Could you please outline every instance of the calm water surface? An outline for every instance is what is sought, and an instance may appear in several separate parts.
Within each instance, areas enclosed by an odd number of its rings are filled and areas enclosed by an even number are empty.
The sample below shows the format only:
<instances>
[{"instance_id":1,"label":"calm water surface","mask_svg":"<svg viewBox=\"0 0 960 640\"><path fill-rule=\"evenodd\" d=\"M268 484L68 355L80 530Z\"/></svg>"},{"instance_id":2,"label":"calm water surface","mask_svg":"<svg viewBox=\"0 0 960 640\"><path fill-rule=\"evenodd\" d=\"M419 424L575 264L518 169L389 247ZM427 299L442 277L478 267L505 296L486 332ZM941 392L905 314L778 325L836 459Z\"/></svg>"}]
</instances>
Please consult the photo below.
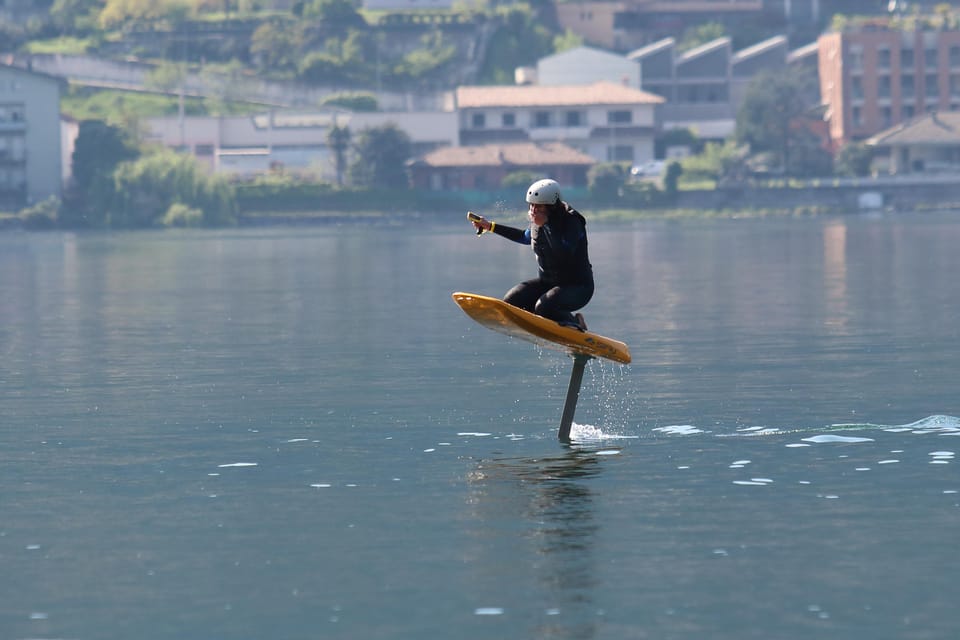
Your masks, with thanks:
<instances>
[{"instance_id":1,"label":"calm water surface","mask_svg":"<svg viewBox=\"0 0 960 640\"><path fill-rule=\"evenodd\" d=\"M600 286L585 314L592 330L630 343L634 364L588 363L570 447L555 440L571 359L475 326L449 299L455 289L498 295L535 270L530 250L493 237L475 237L466 223L419 221L401 226L104 234L2 234L0 244L0 638L105 639L356 638L951 639L960 635L957 541L960 537L960 393L960 216L928 215L591 226L591 252Z\"/></svg>"}]
</instances>

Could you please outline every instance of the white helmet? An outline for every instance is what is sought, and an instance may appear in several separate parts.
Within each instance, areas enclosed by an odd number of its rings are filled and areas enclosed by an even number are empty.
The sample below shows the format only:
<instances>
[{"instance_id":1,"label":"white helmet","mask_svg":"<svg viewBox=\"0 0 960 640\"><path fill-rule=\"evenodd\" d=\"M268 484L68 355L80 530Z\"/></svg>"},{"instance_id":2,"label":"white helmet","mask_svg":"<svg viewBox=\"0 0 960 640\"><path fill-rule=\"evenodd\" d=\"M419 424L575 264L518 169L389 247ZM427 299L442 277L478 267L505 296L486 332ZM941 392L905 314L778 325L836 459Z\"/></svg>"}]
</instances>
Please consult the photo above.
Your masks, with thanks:
<instances>
[{"instance_id":1,"label":"white helmet","mask_svg":"<svg viewBox=\"0 0 960 640\"><path fill-rule=\"evenodd\" d=\"M551 205L561 201L561 197L559 185L555 180L549 179L543 179L532 184L527 191L526 202L532 204L547 204Z\"/></svg>"}]
</instances>

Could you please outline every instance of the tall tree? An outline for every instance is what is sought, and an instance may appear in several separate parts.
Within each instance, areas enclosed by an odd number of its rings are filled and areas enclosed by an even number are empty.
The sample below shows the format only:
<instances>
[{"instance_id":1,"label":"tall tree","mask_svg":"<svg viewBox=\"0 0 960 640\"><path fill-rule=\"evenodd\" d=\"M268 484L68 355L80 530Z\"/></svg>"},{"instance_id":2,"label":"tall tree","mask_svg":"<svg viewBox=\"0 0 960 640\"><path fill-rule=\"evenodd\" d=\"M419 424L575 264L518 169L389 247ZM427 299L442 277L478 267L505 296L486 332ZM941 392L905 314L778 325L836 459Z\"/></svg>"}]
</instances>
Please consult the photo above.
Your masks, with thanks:
<instances>
[{"instance_id":1,"label":"tall tree","mask_svg":"<svg viewBox=\"0 0 960 640\"><path fill-rule=\"evenodd\" d=\"M805 132L794 126L803 119L810 106L812 94L810 84L811 80L800 71L792 69L785 69L775 72L765 72L757 76L748 87L736 119L736 139L741 143L749 144L752 152L768 151L775 155L784 171L790 171L792 150L803 142Z\"/></svg>"},{"instance_id":2,"label":"tall tree","mask_svg":"<svg viewBox=\"0 0 960 640\"><path fill-rule=\"evenodd\" d=\"M215 226L232 222L235 215L235 193L223 176L213 176L201 168L192 156L178 154L168 149L164 149L130 162L121 163L114 172L114 185L116 193L110 208L108 221L110 226L118 228L141 228L159 225L172 206L178 204L201 212L203 224Z\"/></svg>"},{"instance_id":3,"label":"tall tree","mask_svg":"<svg viewBox=\"0 0 960 640\"><path fill-rule=\"evenodd\" d=\"M104 225L113 190L113 173L120 163L136 158L139 154L137 147L124 130L99 120L87 120L80 122L72 156L72 181L67 190L60 220L66 226L76 227L87 226L96 227Z\"/></svg>"},{"instance_id":4,"label":"tall tree","mask_svg":"<svg viewBox=\"0 0 960 640\"><path fill-rule=\"evenodd\" d=\"M342 186L345 172L347 168L347 153L349 146L351 135L349 128L334 125L327 134L327 144L333 152L333 157L336 175L337 185Z\"/></svg>"},{"instance_id":5,"label":"tall tree","mask_svg":"<svg viewBox=\"0 0 960 640\"><path fill-rule=\"evenodd\" d=\"M405 189L409 186L406 170L406 161L412 156L412 143L408 135L395 124L389 123L381 126L363 129L358 133L356 148L357 158L350 167L350 176L353 185L373 188Z\"/></svg>"}]
</instances>

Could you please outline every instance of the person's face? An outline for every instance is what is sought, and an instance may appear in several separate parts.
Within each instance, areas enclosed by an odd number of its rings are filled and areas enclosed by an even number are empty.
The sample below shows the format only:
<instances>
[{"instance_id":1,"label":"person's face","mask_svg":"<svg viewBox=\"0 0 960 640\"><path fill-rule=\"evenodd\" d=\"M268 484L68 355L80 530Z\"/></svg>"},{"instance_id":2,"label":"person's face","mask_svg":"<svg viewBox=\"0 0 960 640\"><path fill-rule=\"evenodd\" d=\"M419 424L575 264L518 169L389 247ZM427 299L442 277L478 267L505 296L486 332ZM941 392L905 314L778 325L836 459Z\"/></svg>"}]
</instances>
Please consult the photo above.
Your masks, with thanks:
<instances>
[{"instance_id":1,"label":"person's face","mask_svg":"<svg viewBox=\"0 0 960 640\"><path fill-rule=\"evenodd\" d=\"M536 204L530 203L528 210L528 217L533 224L539 227L544 225L548 218L548 205L544 204Z\"/></svg>"}]
</instances>

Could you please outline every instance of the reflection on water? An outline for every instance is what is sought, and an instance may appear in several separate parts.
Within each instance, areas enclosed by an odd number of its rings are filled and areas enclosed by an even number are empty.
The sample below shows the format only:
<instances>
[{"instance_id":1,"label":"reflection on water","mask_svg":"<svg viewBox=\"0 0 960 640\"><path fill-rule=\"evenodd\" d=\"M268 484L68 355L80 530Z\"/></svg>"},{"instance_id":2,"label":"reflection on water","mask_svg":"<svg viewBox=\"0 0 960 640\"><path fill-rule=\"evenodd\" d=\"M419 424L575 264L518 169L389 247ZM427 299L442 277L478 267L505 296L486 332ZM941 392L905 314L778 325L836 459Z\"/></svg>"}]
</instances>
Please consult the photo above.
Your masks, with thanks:
<instances>
[{"instance_id":1,"label":"reflection on water","mask_svg":"<svg viewBox=\"0 0 960 640\"><path fill-rule=\"evenodd\" d=\"M568 448L562 455L527 459L499 458L481 461L468 476L470 502L479 528L505 518L519 518L528 525L528 529L517 532L517 541L529 546L531 557L537 559L529 565L540 590L539 600L544 603L543 620L534 626L533 637L546 639L595 638L596 626L591 621L598 606L594 594L597 578L595 569L596 559L592 554L600 526L595 516L593 494L589 481L602 472L601 456L595 451Z\"/></svg>"},{"instance_id":2,"label":"reflection on water","mask_svg":"<svg viewBox=\"0 0 960 640\"><path fill-rule=\"evenodd\" d=\"M672 638L676 639L953 638L958 627L955 541L960 522L957 464L960 362L960 217L940 216L592 225L591 246L599 289L586 314L592 328L630 344L635 361L627 367L596 361L588 364L569 448L557 443L556 432L569 377L569 359L474 326L448 298L454 289L500 294L534 269L530 253L471 234L458 223L419 224L416 233L368 227L113 234L0 234L0 565L0 637L13 638L353 640L357 638Z\"/></svg>"}]
</instances>

